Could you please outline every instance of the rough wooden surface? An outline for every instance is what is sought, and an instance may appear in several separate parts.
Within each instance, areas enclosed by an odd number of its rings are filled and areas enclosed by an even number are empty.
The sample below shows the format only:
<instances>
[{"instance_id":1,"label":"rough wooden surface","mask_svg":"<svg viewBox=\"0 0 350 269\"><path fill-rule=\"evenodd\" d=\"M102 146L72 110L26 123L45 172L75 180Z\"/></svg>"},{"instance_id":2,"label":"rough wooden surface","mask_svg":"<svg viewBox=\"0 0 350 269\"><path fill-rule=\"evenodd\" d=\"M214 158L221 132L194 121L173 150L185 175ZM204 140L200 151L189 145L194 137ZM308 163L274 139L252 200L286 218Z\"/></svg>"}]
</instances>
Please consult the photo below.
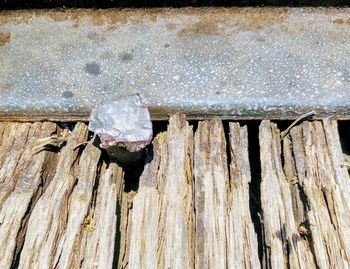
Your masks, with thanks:
<instances>
[{"instance_id":1,"label":"rough wooden surface","mask_svg":"<svg viewBox=\"0 0 350 269\"><path fill-rule=\"evenodd\" d=\"M282 140L283 145L281 149L280 132L275 124L266 121L262 122L259 133L262 174L261 199L266 250L265 254L267 262L266 267L279 268L349 268L349 253L350 249L349 242L350 212L349 192L350 188L349 176L346 169L342 164L344 161L336 122L327 119L322 121L306 122L291 129L290 134Z\"/></svg>"},{"instance_id":2,"label":"rough wooden surface","mask_svg":"<svg viewBox=\"0 0 350 269\"><path fill-rule=\"evenodd\" d=\"M54 123L0 123L0 268L225 268L350 268L350 180L340 142L337 123L328 119L322 121L304 122L296 126L281 140L280 131L277 125L268 121L261 122L258 134L252 133L248 141L248 127L232 122L223 124L219 118L200 122L194 130L183 115L175 115L170 118L167 130L157 135L147 150L144 170L140 178L138 188L130 191L125 186L123 169L115 163L109 163L84 123L76 123L73 132L59 127ZM250 160L255 164L253 154L260 155L261 179L255 173L251 173ZM58 147L37 147L47 137L56 137L61 143L50 143ZM250 188L260 186L260 197L255 197ZM250 139L259 140L259 148L249 145ZM252 199L260 202L261 209L251 206ZM252 216L260 215L262 220L253 222Z\"/></svg>"},{"instance_id":3,"label":"rough wooden surface","mask_svg":"<svg viewBox=\"0 0 350 269\"><path fill-rule=\"evenodd\" d=\"M97 192L95 196L94 202L89 214L95 222L96 224L95 230L91 231L85 229L83 233L84 238L80 253L80 267L89 269L92 268L112 268L115 252L115 241L117 230L117 224L119 216L117 216L117 209L123 186L123 177L124 175L122 169L114 163L108 165L104 163L101 169Z\"/></svg>"},{"instance_id":4,"label":"rough wooden surface","mask_svg":"<svg viewBox=\"0 0 350 269\"><path fill-rule=\"evenodd\" d=\"M312 122L305 122L300 126L296 127L291 131L292 147L295 158L297 177L297 183L304 198L305 226L309 233L310 247L313 251L316 264L319 268L349 268L350 264L350 258L349 254L350 250L349 240L350 222L350 206L349 197L350 185L349 176L346 170L342 165L344 161L339 141L339 137L336 122L328 120Z\"/></svg>"},{"instance_id":5,"label":"rough wooden surface","mask_svg":"<svg viewBox=\"0 0 350 269\"><path fill-rule=\"evenodd\" d=\"M199 123L193 142L191 129L182 116L175 116L170 119L168 131L157 135L153 142L152 152L146 161L145 169L140 179L140 187L133 201L129 254L128 261L123 264L133 268L231 268L236 267L259 268L258 248L256 235L250 215L249 206L249 185L250 179L247 138L247 129L235 124L231 125L230 149L232 160L230 167L231 179L228 166L227 149L225 134L221 120L217 118ZM192 173L192 159L194 164Z\"/></svg>"},{"instance_id":6,"label":"rough wooden surface","mask_svg":"<svg viewBox=\"0 0 350 269\"><path fill-rule=\"evenodd\" d=\"M141 183L139 191L135 197L133 207L129 259L129 268L194 268L194 232L193 189L192 161L193 155L193 131L183 115L174 115L169 122L168 131L157 136L153 145L153 160L146 167L141 179Z\"/></svg>"},{"instance_id":7,"label":"rough wooden surface","mask_svg":"<svg viewBox=\"0 0 350 269\"><path fill-rule=\"evenodd\" d=\"M229 178L228 165L226 151L226 143L224 130L220 119L217 118L211 121L204 121L199 123L195 136L194 166L195 184L195 204L196 218L195 251L196 265L200 268L225 268L229 256L233 254L233 248L231 251L227 248L226 229L226 221L229 221L227 205L229 190ZM228 231L230 236L233 231Z\"/></svg>"},{"instance_id":8,"label":"rough wooden surface","mask_svg":"<svg viewBox=\"0 0 350 269\"><path fill-rule=\"evenodd\" d=\"M46 180L50 180L49 171L55 161L54 153L44 151L34 154L31 150L36 140L39 138L50 136L58 130L56 124L50 123L36 123L31 126L34 131L24 144L21 144L25 149L22 155L22 161L17 162L16 171L7 180L11 181L10 185L15 187L9 193L7 184L4 188L5 181L0 185L2 197L6 197L1 206L0 215L0 221L1 225L0 232L0 241L2 244L0 254L0 268L9 268L13 262L16 253L21 247L26 225L28 212L31 212L32 208L41 192Z\"/></svg>"},{"instance_id":9,"label":"rough wooden surface","mask_svg":"<svg viewBox=\"0 0 350 269\"><path fill-rule=\"evenodd\" d=\"M60 134L60 130L55 123L45 123L5 124L4 128L0 127L1 138L2 159L0 191L1 195L0 220L0 238L1 242L0 261L1 268L61 268L111 268L113 263L117 225L117 208L123 185L123 170L115 164L108 164L100 159L101 153L99 148L95 146L95 140L90 140L84 144L88 137L87 126L83 123L77 123L73 131L68 135L66 144L59 150L50 151L45 147L38 150L37 145L43 138L52 137Z\"/></svg>"},{"instance_id":10,"label":"rough wooden surface","mask_svg":"<svg viewBox=\"0 0 350 269\"><path fill-rule=\"evenodd\" d=\"M250 191L249 191L251 180L250 166L248 152L248 134L246 126L241 127L239 123L230 123L229 127L230 131L229 137L230 141L231 164L230 165L230 193L227 207L228 209L228 217L226 226L227 232L227 243L228 261L227 268L260 268L260 264L258 252L258 246L257 237L251 217L250 202Z\"/></svg>"},{"instance_id":11,"label":"rough wooden surface","mask_svg":"<svg viewBox=\"0 0 350 269\"><path fill-rule=\"evenodd\" d=\"M264 231L266 248L266 259L268 263L268 267L275 268L315 268L311 251L306 245L298 231L298 227L294 219L290 187L283 170L281 155L281 150L280 133L276 125L264 120L259 129L261 168L262 183L261 181L261 203L262 207Z\"/></svg>"}]
</instances>

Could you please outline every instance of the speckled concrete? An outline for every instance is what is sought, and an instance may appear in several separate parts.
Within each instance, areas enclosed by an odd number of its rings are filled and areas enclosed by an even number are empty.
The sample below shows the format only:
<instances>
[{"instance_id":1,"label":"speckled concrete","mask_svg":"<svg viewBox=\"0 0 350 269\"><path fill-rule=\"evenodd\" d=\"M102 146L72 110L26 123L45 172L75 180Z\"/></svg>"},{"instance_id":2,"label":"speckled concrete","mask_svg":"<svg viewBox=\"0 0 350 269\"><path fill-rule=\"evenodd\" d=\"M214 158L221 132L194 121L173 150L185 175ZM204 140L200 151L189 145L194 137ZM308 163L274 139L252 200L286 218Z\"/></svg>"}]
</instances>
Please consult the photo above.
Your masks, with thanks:
<instances>
[{"instance_id":1,"label":"speckled concrete","mask_svg":"<svg viewBox=\"0 0 350 269\"><path fill-rule=\"evenodd\" d=\"M191 118L219 115L225 118L291 118L313 109L321 116L336 114L340 117L350 118L350 9L198 9L135 11L119 11L115 10L95 11L84 10L60 12L0 12L0 30L5 38L10 33L11 37L0 44L0 118L19 118L86 119L92 108L101 101L138 93L151 111L152 117L156 119L164 118L168 114L179 111L188 113Z\"/></svg>"}]
</instances>

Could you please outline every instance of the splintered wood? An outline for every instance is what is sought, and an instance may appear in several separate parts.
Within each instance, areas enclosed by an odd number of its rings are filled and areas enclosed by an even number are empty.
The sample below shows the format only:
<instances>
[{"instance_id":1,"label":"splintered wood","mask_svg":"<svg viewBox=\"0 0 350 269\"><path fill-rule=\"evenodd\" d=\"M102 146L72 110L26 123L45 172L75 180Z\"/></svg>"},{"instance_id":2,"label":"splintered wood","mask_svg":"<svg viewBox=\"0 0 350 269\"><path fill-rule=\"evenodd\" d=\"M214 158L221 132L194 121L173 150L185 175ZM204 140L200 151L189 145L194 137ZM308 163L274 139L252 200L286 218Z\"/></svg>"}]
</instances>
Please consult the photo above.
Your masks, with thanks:
<instances>
[{"instance_id":1,"label":"splintered wood","mask_svg":"<svg viewBox=\"0 0 350 269\"><path fill-rule=\"evenodd\" d=\"M160 134L153 141L153 160L148 163L140 180L140 187L134 199L132 212L129 263L130 268L244 268L260 268L257 240L249 210L249 192L250 172L248 154L247 129L236 123L230 125L230 151L233 159L229 170L227 156L227 148L224 129L220 120L216 119L209 121L200 122L194 138L192 129L181 115L170 118L168 131Z\"/></svg>"},{"instance_id":2,"label":"splintered wood","mask_svg":"<svg viewBox=\"0 0 350 269\"><path fill-rule=\"evenodd\" d=\"M350 181L339 138L337 122L329 120L299 123L282 136L277 124L262 120L258 133L250 134L249 141L255 139L259 146L249 148L247 127L237 122L224 123L218 118L199 122L195 132L183 114L170 117L167 130L157 134L147 151L144 169L139 180L139 188L133 191L124 191L124 171L115 163L109 162L107 154L103 154L84 123L76 123L72 132L53 123L0 123L0 268L133 268L339 268L350 268ZM253 167L260 166L262 171L251 173L250 159ZM261 188L258 193L251 188Z\"/></svg>"},{"instance_id":3,"label":"splintered wood","mask_svg":"<svg viewBox=\"0 0 350 269\"><path fill-rule=\"evenodd\" d=\"M323 121L305 122L291 129L290 134L283 139L283 148L281 148L280 133L276 125L267 121L262 122L259 135L260 147L262 181L261 186L261 201L266 249L265 256L267 266L274 268L350 268L350 240L350 180L347 171L343 166L344 158L342 153L338 131L337 122L328 119Z\"/></svg>"},{"instance_id":4,"label":"splintered wood","mask_svg":"<svg viewBox=\"0 0 350 269\"><path fill-rule=\"evenodd\" d=\"M67 142L59 152L44 150L38 152L33 150L40 139L54 135L60 135L61 131L55 123L47 123L21 124L10 124L1 124L3 132L1 146L0 195L1 199L0 218L0 268L79 268L112 268L117 217L116 212L117 200L121 191L123 174L121 169L114 164L107 167L106 163L100 159L100 150L93 145L93 141L89 141L84 149L76 148L77 144L87 140L88 133L86 125L78 122L69 136ZM85 220L89 217L95 223L93 229L86 229Z\"/></svg>"}]
</instances>

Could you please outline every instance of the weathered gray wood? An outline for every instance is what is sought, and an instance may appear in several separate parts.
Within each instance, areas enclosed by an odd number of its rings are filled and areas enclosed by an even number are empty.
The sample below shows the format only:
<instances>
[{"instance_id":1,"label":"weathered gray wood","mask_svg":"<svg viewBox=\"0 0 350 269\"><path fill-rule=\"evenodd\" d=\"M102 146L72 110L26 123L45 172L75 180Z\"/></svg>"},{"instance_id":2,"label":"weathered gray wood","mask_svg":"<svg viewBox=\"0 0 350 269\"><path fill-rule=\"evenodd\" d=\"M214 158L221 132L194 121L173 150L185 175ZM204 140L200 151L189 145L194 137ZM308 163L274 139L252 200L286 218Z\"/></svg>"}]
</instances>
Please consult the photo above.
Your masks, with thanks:
<instances>
[{"instance_id":1,"label":"weathered gray wood","mask_svg":"<svg viewBox=\"0 0 350 269\"><path fill-rule=\"evenodd\" d=\"M263 121L259 128L259 137L262 181L261 184L261 203L263 214L263 219L265 242L268 250L265 254L267 257L268 266L272 268L314 268L315 266L310 248L303 242L294 218L290 187L285 175L282 167L280 133L276 125L267 121Z\"/></svg>"},{"instance_id":2,"label":"weathered gray wood","mask_svg":"<svg viewBox=\"0 0 350 269\"><path fill-rule=\"evenodd\" d=\"M118 264L118 268L128 268L130 248L131 242L130 242L132 226L133 222L132 218L133 212L133 200L136 193L134 192L125 192L122 194L121 205L121 212L120 216L121 220L119 230L120 228L120 242L119 251Z\"/></svg>"},{"instance_id":3,"label":"weathered gray wood","mask_svg":"<svg viewBox=\"0 0 350 269\"><path fill-rule=\"evenodd\" d=\"M0 146L2 144L3 134L5 130L7 124L5 123L7 122L0 122Z\"/></svg>"},{"instance_id":4,"label":"weathered gray wood","mask_svg":"<svg viewBox=\"0 0 350 269\"><path fill-rule=\"evenodd\" d=\"M66 132L68 141L59 152L33 151L39 139L56 134L63 135L55 123L0 123L0 180L0 194L2 198L0 209L0 268L10 268L19 256L19 268L112 268L118 262L118 268L259 268L257 236L252 222L249 204L250 167L248 153L248 139L247 128L237 123L229 123L230 134L227 143L221 120L217 118L199 123L195 136L184 116L176 115L171 117L167 131L157 135L148 151L145 168L141 177L138 191L124 192L123 170L115 164L100 159L101 151L90 141L86 143L87 129L85 124L78 123L72 133ZM349 175L344 163L336 121L327 120L306 122L292 128L287 136L281 140L277 125L263 120L259 133L262 180L261 187L262 227L265 247L263 267L280 268L349 268L350 254L350 186Z\"/></svg>"},{"instance_id":5,"label":"weathered gray wood","mask_svg":"<svg viewBox=\"0 0 350 269\"><path fill-rule=\"evenodd\" d=\"M350 222L349 199L350 184L348 175L346 169L341 165L344 160L342 155L336 123L325 119L323 122L317 121L312 123L308 122L304 122L301 126L295 127L291 130L291 136L293 144L293 152L296 162L296 168L299 186L305 197L307 225L309 230L311 243L316 263L319 268L349 268L349 254L350 248L348 239L349 235Z\"/></svg>"},{"instance_id":6,"label":"weathered gray wood","mask_svg":"<svg viewBox=\"0 0 350 269\"><path fill-rule=\"evenodd\" d=\"M54 252L52 253L53 257L52 265L58 268L76 268L80 263L78 250L80 249L81 238L83 235L84 228L82 224L87 216L93 193L101 151L93 145L93 141L90 141L87 145L82 154L79 161L79 177L78 175L77 183L69 197L69 201L67 205L66 212L62 213L67 215L64 229L60 234L57 240Z\"/></svg>"},{"instance_id":7,"label":"weathered gray wood","mask_svg":"<svg viewBox=\"0 0 350 269\"><path fill-rule=\"evenodd\" d=\"M26 221L31 211L41 193L41 187L49 177L46 168L55 163L55 159L51 157L54 153L43 151L35 155L31 154L30 149L38 138L46 137L57 131L57 126L53 123L34 123L32 127L38 132L34 133L28 140L25 151L22 155L21 160L17 165L15 175L10 178L15 185L13 190L9 193L7 198L4 202L0 209L0 241L2 245L0 253L0 268L10 268L14 258L16 249L20 249L22 237L21 233L25 233Z\"/></svg>"},{"instance_id":8,"label":"weathered gray wood","mask_svg":"<svg viewBox=\"0 0 350 269\"><path fill-rule=\"evenodd\" d=\"M132 218L130 248L128 259L131 268L194 268L194 235L193 189L192 166L193 144L193 131L183 115L175 115L170 118L167 132L157 136L154 145L155 162L147 167L141 179L142 184L138 193L134 199Z\"/></svg>"},{"instance_id":9,"label":"weathered gray wood","mask_svg":"<svg viewBox=\"0 0 350 269\"><path fill-rule=\"evenodd\" d=\"M117 218L122 217L117 215L117 208L118 200L120 199L123 185L123 179L124 175L122 169L117 164L113 163L108 165L104 163L101 170L98 187L95 200L96 200L95 206L91 209L89 213L96 224L96 228L92 231L85 229L83 233L85 245L81 248L80 259L80 268L89 268L103 269L112 268L115 251L115 241L117 229Z\"/></svg>"},{"instance_id":10,"label":"weathered gray wood","mask_svg":"<svg viewBox=\"0 0 350 269\"><path fill-rule=\"evenodd\" d=\"M9 150L14 142L16 137L18 134L18 132L16 136L16 132L19 125L18 123L5 123L4 125L3 136L4 138L0 145L0 167L3 167L4 165L4 161L8 155Z\"/></svg>"},{"instance_id":11,"label":"weathered gray wood","mask_svg":"<svg viewBox=\"0 0 350 269\"><path fill-rule=\"evenodd\" d=\"M234 241L229 238L239 231L228 230L227 239L226 236L226 220L230 225L231 215L228 217L227 207L229 186L229 176L226 149L226 144L225 135L221 120L218 117L210 121L200 121L195 135L194 160L195 192L195 215L196 219L195 240L195 260L196 268L226 268L231 255L234 255L235 249L226 248L228 243Z\"/></svg>"},{"instance_id":12,"label":"weathered gray wood","mask_svg":"<svg viewBox=\"0 0 350 269\"><path fill-rule=\"evenodd\" d=\"M158 171L163 153L166 148L164 141L166 137L166 133L161 133L156 136L152 144L154 151L148 154L144 171L141 176L139 189L137 194L133 200L132 220L130 244L130 252L128 257L129 267L132 268L157 268L158 261L157 252L159 239L158 236L158 230L160 211L160 194L157 188L158 180Z\"/></svg>"},{"instance_id":13,"label":"weathered gray wood","mask_svg":"<svg viewBox=\"0 0 350 269\"><path fill-rule=\"evenodd\" d=\"M4 154L0 160L0 207L1 208L3 203L6 199L15 186L16 180L14 176L17 167L21 167L21 163L22 164L27 161L26 157L31 153L32 145L36 140L35 136L37 135L39 129L37 124L32 126L29 122L24 124L11 124L9 130L9 134L5 134L12 138L10 138L3 143L1 147L1 152ZM28 142L28 133L30 136L30 142ZM22 157L23 152L25 157Z\"/></svg>"},{"instance_id":14,"label":"weathered gray wood","mask_svg":"<svg viewBox=\"0 0 350 269\"><path fill-rule=\"evenodd\" d=\"M176 262L176 256L185 252L189 242L194 241L194 253L188 256L192 261L186 266L193 266L197 268L259 268L258 248L256 235L250 215L249 204L249 187L250 177L248 153L247 129L235 124L231 124L231 144L232 162L230 167L232 178L231 183L228 168L225 134L220 118L216 118L210 121L200 122L195 136L194 151L194 198L191 194L192 184L191 170L187 170L187 181L186 170L191 168L191 130L183 117L177 115L172 117L169 123L168 131L157 135L153 142L153 155L146 163L145 169L140 180L140 187L133 201L133 207L132 211L130 243L128 261L124 260L124 265L130 268L187 268L183 262L183 256L178 257ZM183 215L175 220L175 215L188 210L185 216L193 217L190 206L194 207L195 217L195 223L190 222L189 218L183 220ZM172 237L172 244L166 244L175 229L179 229L176 238ZM173 257L166 266L164 252ZM172 184L172 191L167 190L167 184ZM172 209L174 213L169 213L163 209ZM185 246L180 246L185 242Z\"/></svg>"},{"instance_id":15,"label":"weathered gray wood","mask_svg":"<svg viewBox=\"0 0 350 269\"><path fill-rule=\"evenodd\" d=\"M230 174L230 193L227 207L228 209L228 215L226 224L227 238L227 268L260 268L260 264L258 252L258 246L257 237L250 214L249 199L250 201L249 185L251 181L250 164L248 154L248 134L246 126L241 127L239 123L230 123L230 151L231 155ZM215 136L215 132L213 132L211 136Z\"/></svg>"},{"instance_id":16,"label":"weathered gray wood","mask_svg":"<svg viewBox=\"0 0 350 269\"><path fill-rule=\"evenodd\" d=\"M60 153L55 175L44 193L37 202L29 219L28 227L22 252L20 257L19 268L54 268L54 254L57 247L58 241L64 231L68 216L69 197L72 192L76 179L79 174L78 169L77 159L79 150L73 148L78 144L86 140L87 134L87 126L82 123L77 123L65 146Z\"/></svg>"}]
</instances>

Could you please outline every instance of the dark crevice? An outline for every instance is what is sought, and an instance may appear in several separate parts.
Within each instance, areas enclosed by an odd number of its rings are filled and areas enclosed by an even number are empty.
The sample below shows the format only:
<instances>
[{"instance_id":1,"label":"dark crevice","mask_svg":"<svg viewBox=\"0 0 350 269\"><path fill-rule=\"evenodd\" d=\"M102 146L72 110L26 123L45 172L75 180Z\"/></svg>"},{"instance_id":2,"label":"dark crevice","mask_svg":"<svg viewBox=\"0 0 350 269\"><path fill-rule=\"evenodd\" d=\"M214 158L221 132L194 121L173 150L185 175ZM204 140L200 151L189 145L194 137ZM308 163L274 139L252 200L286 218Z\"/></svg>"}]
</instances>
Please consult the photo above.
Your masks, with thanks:
<instances>
[{"instance_id":1,"label":"dark crevice","mask_svg":"<svg viewBox=\"0 0 350 269\"><path fill-rule=\"evenodd\" d=\"M126 0L122 1L108 0L86 0L82 1L74 0L28 0L24 1L14 0L0 0L0 8L5 9L41 8L56 8L62 10L66 8L144 8L167 7L173 7L177 8L184 7L232 7L236 6L240 7L253 6L270 6L285 7L316 6L333 7L344 6L348 6L349 4L348 0L237 0L233 1L229 0Z\"/></svg>"},{"instance_id":2,"label":"dark crevice","mask_svg":"<svg viewBox=\"0 0 350 269\"><path fill-rule=\"evenodd\" d=\"M153 124L153 137L156 137L159 133L167 131L168 121L154 121L152 122Z\"/></svg>"},{"instance_id":3,"label":"dark crevice","mask_svg":"<svg viewBox=\"0 0 350 269\"><path fill-rule=\"evenodd\" d=\"M232 160L230 146L230 129L229 125L230 121L223 121L223 125L225 137L226 143L226 152L228 168L230 168L230 167Z\"/></svg>"},{"instance_id":4,"label":"dark crevice","mask_svg":"<svg viewBox=\"0 0 350 269\"><path fill-rule=\"evenodd\" d=\"M189 121L189 125L192 126L193 132L193 133L197 133L196 132L198 128L198 124L199 122L197 119L196 121L192 120L194 121Z\"/></svg>"},{"instance_id":5,"label":"dark crevice","mask_svg":"<svg viewBox=\"0 0 350 269\"><path fill-rule=\"evenodd\" d=\"M120 226L121 224L121 199L118 199L118 202L116 208L116 214L117 218L116 225L116 231L114 248L113 263L112 269L113 268L118 268L118 264L120 252L121 236Z\"/></svg>"},{"instance_id":6,"label":"dark crevice","mask_svg":"<svg viewBox=\"0 0 350 269\"><path fill-rule=\"evenodd\" d=\"M343 153L350 156L350 121L338 121L338 128L340 140L341 145Z\"/></svg>"},{"instance_id":7,"label":"dark crevice","mask_svg":"<svg viewBox=\"0 0 350 269\"><path fill-rule=\"evenodd\" d=\"M59 127L59 128L63 130L64 129L66 129L70 131L73 131L76 124L76 122L57 122L57 124Z\"/></svg>"},{"instance_id":8,"label":"dark crevice","mask_svg":"<svg viewBox=\"0 0 350 269\"><path fill-rule=\"evenodd\" d=\"M259 126L262 121L255 121L251 120L253 121L240 122L242 126L247 125L248 131L248 148L249 158L251 173L251 182L249 186L250 200L249 202L250 206L250 212L251 216L257 236L258 242L258 248L259 258L263 268L264 266L264 255L263 251L265 247L264 237L263 230L263 215L262 213L261 202L260 185L262 180L261 175L260 149L259 142Z\"/></svg>"},{"instance_id":9,"label":"dark crevice","mask_svg":"<svg viewBox=\"0 0 350 269\"><path fill-rule=\"evenodd\" d=\"M277 126L277 127L282 135L283 131L287 130L287 129L293 122L294 121L285 120L283 121L278 121L274 122ZM281 150L281 164L284 169L285 166L285 160L283 152L283 141L282 139L280 144ZM287 136L289 135L288 133Z\"/></svg>"},{"instance_id":10,"label":"dark crevice","mask_svg":"<svg viewBox=\"0 0 350 269\"><path fill-rule=\"evenodd\" d=\"M139 187L139 181L144 169L145 164L151 161L150 158L153 152L153 148L151 144L145 149L137 153L129 153L125 151L121 151L122 155L120 159L116 158L111 159L111 161L115 162L123 168L124 174L124 191L127 192L137 191ZM157 136L158 134L167 130L168 121L153 121L153 138ZM127 162L123 161L127 159Z\"/></svg>"}]
</instances>

